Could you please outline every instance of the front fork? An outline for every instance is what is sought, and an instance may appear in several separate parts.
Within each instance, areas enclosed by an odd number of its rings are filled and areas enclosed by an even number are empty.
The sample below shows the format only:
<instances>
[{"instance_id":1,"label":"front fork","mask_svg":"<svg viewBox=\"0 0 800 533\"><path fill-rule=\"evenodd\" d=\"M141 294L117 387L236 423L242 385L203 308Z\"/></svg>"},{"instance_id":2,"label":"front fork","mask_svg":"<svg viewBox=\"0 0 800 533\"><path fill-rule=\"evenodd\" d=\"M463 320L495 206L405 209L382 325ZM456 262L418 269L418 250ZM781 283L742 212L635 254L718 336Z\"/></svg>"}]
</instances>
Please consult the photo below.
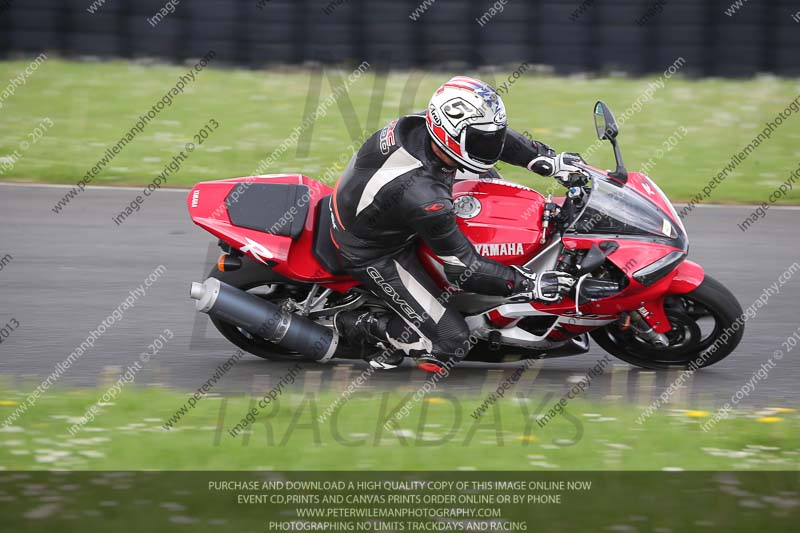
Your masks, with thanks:
<instances>
[{"instance_id":1,"label":"front fork","mask_svg":"<svg viewBox=\"0 0 800 533\"><path fill-rule=\"evenodd\" d=\"M664 332L671 330L671 326L664 310L663 305L663 297L657 302L652 302L647 305L643 305L639 308L629 313L630 325L638 335L654 345L660 347L668 347L669 341ZM657 317L655 313L661 313L663 317ZM648 310L648 306L654 309L654 311ZM665 330L662 325L667 325Z\"/></svg>"},{"instance_id":2,"label":"front fork","mask_svg":"<svg viewBox=\"0 0 800 533\"><path fill-rule=\"evenodd\" d=\"M665 300L669 296L685 294L696 289L702 282L704 278L704 269L696 263L686 260L680 264L672 274L672 279L666 291L659 297L643 304L635 310L628 313L628 317L623 317L621 326L625 328L630 327L634 329L640 337L657 346L666 347L669 343L665 334L673 328L664 309Z\"/></svg>"}]
</instances>

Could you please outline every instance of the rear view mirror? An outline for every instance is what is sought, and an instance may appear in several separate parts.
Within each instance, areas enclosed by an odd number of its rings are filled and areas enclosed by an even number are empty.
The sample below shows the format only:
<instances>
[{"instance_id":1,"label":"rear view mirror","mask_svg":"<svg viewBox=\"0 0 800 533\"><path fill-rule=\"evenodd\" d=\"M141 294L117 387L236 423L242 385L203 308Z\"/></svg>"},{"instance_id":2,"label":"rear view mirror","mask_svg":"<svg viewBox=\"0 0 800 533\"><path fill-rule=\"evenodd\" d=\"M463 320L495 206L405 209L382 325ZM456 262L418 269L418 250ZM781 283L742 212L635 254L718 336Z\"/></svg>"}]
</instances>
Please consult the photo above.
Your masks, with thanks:
<instances>
[{"instance_id":1,"label":"rear view mirror","mask_svg":"<svg viewBox=\"0 0 800 533\"><path fill-rule=\"evenodd\" d=\"M616 163L616 170L608 175L622 183L627 182L628 174L623 162L617 139L619 129L614 116L609 107L602 101L597 101L594 108L594 117L597 135L600 140L608 140L613 146Z\"/></svg>"},{"instance_id":2,"label":"rear view mirror","mask_svg":"<svg viewBox=\"0 0 800 533\"><path fill-rule=\"evenodd\" d=\"M611 140L616 138L619 132L619 130L615 119L609 107L602 101L598 101L595 106L594 115L597 135L600 140Z\"/></svg>"}]
</instances>

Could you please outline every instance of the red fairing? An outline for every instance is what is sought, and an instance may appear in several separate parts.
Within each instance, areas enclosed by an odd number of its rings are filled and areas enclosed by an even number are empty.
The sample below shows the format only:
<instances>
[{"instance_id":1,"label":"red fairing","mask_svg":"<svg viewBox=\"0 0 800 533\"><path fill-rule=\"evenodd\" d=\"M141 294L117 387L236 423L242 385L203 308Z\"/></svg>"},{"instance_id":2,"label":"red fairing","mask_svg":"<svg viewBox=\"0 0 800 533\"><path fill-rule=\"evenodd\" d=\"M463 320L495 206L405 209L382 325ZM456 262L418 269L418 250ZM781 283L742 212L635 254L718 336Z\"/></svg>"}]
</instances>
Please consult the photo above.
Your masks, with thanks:
<instances>
[{"instance_id":1,"label":"red fairing","mask_svg":"<svg viewBox=\"0 0 800 533\"><path fill-rule=\"evenodd\" d=\"M589 238L564 236L562 243L566 249L589 249L594 244L602 242L615 242L619 247L608 256L608 260L630 277L637 271L660 259L671 252L678 250L674 247L657 243L609 238Z\"/></svg>"},{"instance_id":2,"label":"red fairing","mask_svg":"<svg viewBox=\"0 0 800 533\"><path fill-rule=\"evenodd\" d=\"M586 249L602 241L617 243L619 247L607 257L616 266L629 278L629 285L620 293L608 298L581 304L580 309L581 313L608 316L616 316L622 312L643 309L647 311L644 315L646 321L658 332L663 333L669 331L670 327L663 306L664 298L670 295L687 293L698 287L704 278L704 270L694 262L684 260L677 268L661 279L649 286L642 285L632 277L636 272L677 249L673 247L654 243L618 239L598 239L565 237L563 243L566 249ZM557 304L546 305L539 303L533 304L535 308L552 313L560 314L575 309L575 301L568 298Z\"/></svg>"},{"instance_id":3,"label":"red fairing","mask_svg":"<svg viewBox=\"0 0 800 533\"><path fill-rule=\"evenodd\" d=\"M520 320L517 318L509 318L502 315L499 311L495 310L491 310L487 315L488 318L495 326L503 328L507 327L513 324L515 324Z\"/></svg>"},{"instance_id":4,"label":"red fairing","mask_svg":"<svg viewBox=\"0 0 800 533\"><path fill-rule=\"evenodd\" d=\"M190 192L187 198L187 206L194 223L258 261L271 264L276 273L301 281L316 281L337 290L345 290L357 284L349 278L337 277L326 271L313 257L312 250L315 217L319 200L333 192L331 188L306 176L295 174L247 177L198 183ZM240 183L280 183L306 185L309 189L308 213L303 231L295 241L286 236L275 235L232 225L224 202L234 188Z\"/></svg>"},{"instance_id":5,"label":"red fairing","mask_svg":"<svg viewBox=\"0 0 800 533\"><path fill-rule=\"evenodd\" d=\"M686 294L696 289L703 281L705 276L704 269L698 263L686 260L677 267L673 273L672 281L668 292L671 294Z\"/></svg>"}]
</instances>

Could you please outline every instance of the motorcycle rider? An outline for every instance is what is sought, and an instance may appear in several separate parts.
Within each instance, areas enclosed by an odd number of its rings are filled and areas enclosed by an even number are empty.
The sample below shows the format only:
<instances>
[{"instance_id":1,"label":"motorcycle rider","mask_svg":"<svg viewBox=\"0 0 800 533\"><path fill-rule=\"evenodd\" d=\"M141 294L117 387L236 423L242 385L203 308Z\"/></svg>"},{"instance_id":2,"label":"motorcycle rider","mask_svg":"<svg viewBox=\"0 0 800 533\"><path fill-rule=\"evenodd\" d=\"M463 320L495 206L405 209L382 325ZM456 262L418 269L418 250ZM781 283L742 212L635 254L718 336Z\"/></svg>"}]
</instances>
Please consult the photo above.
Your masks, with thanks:
<instances>
[{"instance_id":1,"label":"motorcycle rider","mask_svg":"<svg viewBox=\"0 0 800 533\"><path fill-rule=\"evenodd\" d=\"M470 347L470 331L462 315L450 306L441 291L417 258L415 242L420 237L443 262L446 276L459 289L481 294L518 297L522 300L556 301L569 292L576 280L565 272L549 271L539 275L522 267L511 267L481 256L457 226L452 198L452 185L457 169L482 174L490 172L498 160L568 183L570 175L583 172L572 163L581 160L577 154L557 154L544 143L533 141L507 127L506 109L499 94L490 85L473 78L457 75L436 90L425 113L398 118L368 139L347 165L336 186L331 203L332 237L348 273L361 281L364 287L382 299L395 313L359 309L340 312L333 318L336 331L350 342L383 346L393 355L367 358L375 368L393 368L407 355L415 358L420 369L439 373L464 357Z\"/></svg>"}]
</instances>

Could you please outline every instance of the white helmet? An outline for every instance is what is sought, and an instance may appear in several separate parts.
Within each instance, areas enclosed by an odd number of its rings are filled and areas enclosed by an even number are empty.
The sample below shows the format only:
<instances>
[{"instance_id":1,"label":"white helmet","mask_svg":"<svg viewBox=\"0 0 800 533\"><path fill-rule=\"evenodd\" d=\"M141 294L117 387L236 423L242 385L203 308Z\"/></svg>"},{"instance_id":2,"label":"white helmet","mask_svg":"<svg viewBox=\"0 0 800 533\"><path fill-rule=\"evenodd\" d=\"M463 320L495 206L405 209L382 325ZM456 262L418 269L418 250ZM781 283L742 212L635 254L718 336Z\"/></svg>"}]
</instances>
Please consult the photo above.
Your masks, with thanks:
<instances>
[{"instance_id":1,"label":"white helmet","mask_svg":"<svg viewBox=\"0 0 800 533\"><path fill-rule=\"evenodd\" d=\"M479 80L463 76L458 76L451 79L440 87L431 98L426 115L427 128L434 142L463 168L476 173L482 173L491 169L500 157L505 141L507 122L505 107L499 94L489 85Z\"/></svg>"}]
</instances>

